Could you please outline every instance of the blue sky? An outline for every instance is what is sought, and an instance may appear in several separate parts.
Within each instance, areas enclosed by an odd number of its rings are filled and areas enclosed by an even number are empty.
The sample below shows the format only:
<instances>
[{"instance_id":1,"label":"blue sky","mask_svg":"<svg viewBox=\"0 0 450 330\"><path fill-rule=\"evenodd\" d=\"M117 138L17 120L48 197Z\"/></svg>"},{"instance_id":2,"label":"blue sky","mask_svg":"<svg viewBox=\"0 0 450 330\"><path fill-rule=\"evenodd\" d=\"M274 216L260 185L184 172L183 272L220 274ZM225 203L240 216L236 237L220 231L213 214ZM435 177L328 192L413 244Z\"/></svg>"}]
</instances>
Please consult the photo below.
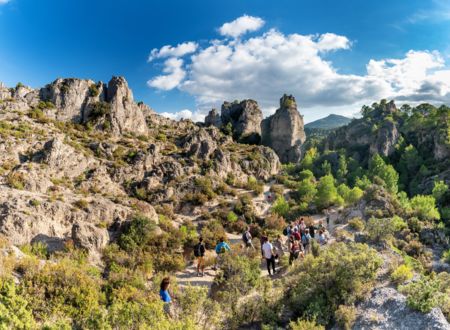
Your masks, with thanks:
<instances>
[{"instance_id":1,"label":"blue sky","mask_svg":"<svg viewBox=\"0 0 450 330\"><path fill-rule=\"evenodd\" d=\"M307 122L334 112L349 115L355 113L362 104L375 101L382 97L394 98L401 102L450 102L450 2L442 0L396 0L362 1L358 0L298 1L229 0L225 1L114 1L0 0L0 80L11 86L19 81L37 88L59 77L75 77L106 81L113 75L122 75L126 77L137 101L143 101L159 112L177 118L181 116L199 119L213 106L217 107L225 100L253 98L260 102L265 114L273 112L282 93L293 93ZM176 51L174 46L194 44L195 51L184 54ZM167 53L159 51L165 45L172 46ZM151 50L160 55L148 61ZM228 21L230 30L221 28Z\"/></svg>"}]
</instances>

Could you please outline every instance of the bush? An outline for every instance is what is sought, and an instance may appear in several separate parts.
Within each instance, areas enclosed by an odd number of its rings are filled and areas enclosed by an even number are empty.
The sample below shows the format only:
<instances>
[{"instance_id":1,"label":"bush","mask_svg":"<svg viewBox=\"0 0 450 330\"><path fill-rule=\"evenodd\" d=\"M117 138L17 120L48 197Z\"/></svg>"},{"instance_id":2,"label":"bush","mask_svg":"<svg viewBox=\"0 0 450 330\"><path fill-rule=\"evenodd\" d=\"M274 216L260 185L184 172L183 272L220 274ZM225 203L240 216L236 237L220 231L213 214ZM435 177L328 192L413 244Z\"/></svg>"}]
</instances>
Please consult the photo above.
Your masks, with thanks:
<instances>
[{"instance_id":1,"label":"bush","mask_svg":"<svg viewBox=\"0 0 450 330\"><path fill-rule=\"evenodd\" d=\"M285 217L288 213L290 209L290 207L288 203L283 196L279 196L275 201L272 207L272 212L273 212L282 217Z\"/></svg>"},{"instance_id":2,"label":"bush","mask_svg":"<svg viewBox=\"0 0 450 330\"><path fill-rule=\"evenodd\" d=\"M238 217L233 211L229 211L227 215L227 221L232 224L236 222L237 222L238 218Z\"/></svg>"},{"instance_id":3,"label":"bush","mask_svg":"<svg viewBox=\"0 0 450 330\"><path fill-rule=\"evenodd\" d=\"M430 312L433 308L441 305L445 298L445 293L442 293L440 289L440 283L438 279L434 276L428 277L422 276L420 280L411 283L404 286L400 287L400 291L407 294L407 302L408 306L421 312L426 313Z\"/></svg>"},{"instance_id":4,"label":"bush","mask_svg":"<svg viewBox=\"0 0 450 330\"><path fill-rule=\"evenodd\" d=\"M201 237L203 237L205 245L207 249L213 249L218 243L221 238L226 238L226 234L224 229L222 225L218 221L214 220L215 221L210 221L202 228L201 233Z\"/></svg>"},{"instance_id":5,"label":"bush","mask_svg":"<svg viewBox=\"0 0 450 330\"><path fill-rule=\"evenodd\" d=\"M18 294L16 286L12 280L7 280L0 278L0 329L34 329L36 326L34 318L26 300Z\"/></svg>"},{"instance_id":6,"label":"bush","mask_svg":"<svg viewBox=\"0 0 450 330\"><path fill-rule=\"evenodd\" d=\"M264 188L264 184L260 182L257 181L255 177L249 175L248 180L246 185L246 189L251 190L253 190L256 194L260 195L259 194L263 193Z\"/></svg>"},{"instance_id":7,"label":"bush","mask_svg":"<svg viewBox=\"0 0 450 330\"><path fill-rule=\"evenodd\" d=\"M321 324L326 325L330 323L340 305L352 305L370 291L378 269L383 262L378 256L376 251L363 244L353 244L336 243L321 251L319 256L315 258L311 255L307 255L304 261L295 265L291 270L286 288L286 292L289 304L296 317L306 318L317 317L317 321Z\"/></svg>"},{"instance_id":8,"label":"bush","mask_svg":"<svg viewBox=\"0 0 450 330\"><path fill-rule=\"evenodd\" d=\"M16 172L12 172L10 173L9 173L6 179L7 184L12 188L20 190L24 190L25 186L25 179L22 173Z\"/></svg>"},{"instance_id":9,"label":"bush","mask_svg":"<svg viewBox=\"0 0 450 330\"><path fill-rule=\"evenodd\" d=\"M395 223L389 218L383 218L379 219L372 217L367 222L365 227L371 241L377 243L391 239L396 230Z\"/></svg>"},{"instance_id":10,"label":"bush","mask_svg":"<svg viewBox=\"0 0 450 330\"><path fill-rule=\"evenodd\" d=\"M290 330L325 330L325 327L321 325L318 325L315 321L303 320L300 319L295 322L293 321L290 322L289 327Z\"/></svg>"},{"instance_id":11,"label":"bush","mask_svg":"<svg viewBox=\"0 0 450 330\"><path fill-rule=\"evenodd\" d=\"M403 264L398 267L393 271L391 275L391 279L394 283L401 284L413 278L413 273L412 271L407 265Z\"/></svg>"},{"instance_id":12,"label":"bush","mask_svg":"<svg viewBox=\"0 0 450 330\"><path fill-rule=\"evenodd\" d=\"M111 106L109 103L100 101L93 104L92 103L91 110L89 113L89 120L91 121L95 121L95 120L110 114L111 110Z\"/></svg>"},{"instance_id":13,"label":"bush","mask_svg":"<svg viewBox=\"0 0 450 330\"><path fill-rule=\"evenodd\" d=\"M448 251L444 251L442 256L442 260L445 262L450 264L450 250L446 250Z\"/></svg>"},{"instance_id":14,"label":"bush","mask_svg":"<svg viewBox=\"0 0 450 330\"><path fill-rule=\"evenodd\" d=\"M348 221L348 223L349 227L353 229L353 230L360 231L364 230L365 225L363 220L360 218L356 217Z\"/></svg>"},{"instance_id":15,"label":"bush","mask_svg":"<svg viewBox=\"0 0 450 330\"><path fill-rule=\"evenodd\" d=\"M283 217L277 214L271 214L265 218L265 222L264 227L267 229L281 231L287 227L287 224Z\"/></svg>"},{"instance_id":16,"label":"bush","mask_svg":"<svg viewBox=\"0 0 450 330\"><path fill-rule=\"evenodd\" d=\"M339 324L342 329L349 330L351 329L356 319L356 308L352 306L340 305L338 309L336 310L335 315L336 322Z\"/></svg>"},{"instance_id":17,"label":"bush","mask_svg":"<svg viewBox=\"0 0 450 330\"><path fill-rule=\"evenodd\" d=\"M99 90L97 85L95 84L91 84L89 87L89 96L91 97L95 97L99 95Z\"/></svg>"},{"instance_id":18,"label":"bush","mask_svg":"<svg viewBox=\"0 0 450 330\"><path fill-rule=\"evenodd\" d=\"M440 215L436 207L436 202L434 196L416 195L411 199L410 203L412 210L413 214L422 220L427 220L431 221L440 219Z\"/></svg>"}]
</instances>

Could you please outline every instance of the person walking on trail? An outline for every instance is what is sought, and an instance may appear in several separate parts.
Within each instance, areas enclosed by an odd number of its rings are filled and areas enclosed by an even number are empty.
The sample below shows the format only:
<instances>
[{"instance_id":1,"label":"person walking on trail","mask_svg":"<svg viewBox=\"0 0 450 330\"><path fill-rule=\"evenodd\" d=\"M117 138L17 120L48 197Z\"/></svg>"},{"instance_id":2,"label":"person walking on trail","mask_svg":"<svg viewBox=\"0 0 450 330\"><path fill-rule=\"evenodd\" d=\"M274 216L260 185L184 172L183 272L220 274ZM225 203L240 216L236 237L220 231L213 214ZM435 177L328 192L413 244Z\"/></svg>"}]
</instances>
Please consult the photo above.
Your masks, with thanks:
<instances>
[{"instance_id":1,"label":"person walking on trail","mask_svg":"<svg viewBox=\"0 0 450 330\"><path fill-rule=\"evenodd\" d=\"M327 228L329 228L330 222L330 211L327 209L325 209L325 213L326 217Z\"/></svg>"},{"instance_id":2,"label":"person walking on trail","mask_svg":"<svg viewBox=\"0 0 450 330\"><path fill-rule=\"evenodd\" d=\"M290 243L290 247L289 254L290 252L289 259L289 265L291 265L294 260L298 259L299 255L303 256L301 246L299 243L299 241L292 239Z\"/></svg>"},{"instance_id":3,"label":"person walking on trail","mask_svg":"<svg viewBox=\"0 0 450 330\"><path fill-rule=\"evenodd\" d=\"M305 253L305 254L309 253L310 249L311 236L308 229L306 229L304 234L302 236L302 243Z\"/></svg>"},{"instance_id":4,"label":"person walking on trail","mask_svg":"<svg viewBox=\"0 0 450 330\"><path fill-rule=\"evenodd\" d=\"M268 237L267 237L262 247L262 250L263 258L266 259L268 274L269 272L269 276L273 275L276 273L275 268L275 255L273 246L270 242ZM273 272L272 274L271 272L271 267Z\"/></svg>"},{"instance_id":5,"label":"person walking on trail","mask_svg":"<svg viewBox=\"0 0 450 330\"><path fill-rule=\"evenodd\" d=\"M315 239L313 238L315 238L315 234L316 226L315 227L314 223L310 223L312 224L308 227L311 238Z\"/></svg>"},{"instance_id":6,"label":"person walking on trail","mask_svg":"<svg viewBox=\"0 0 450 330\"><path fill-rule=\"evenodd\" d=\"M294 228L294 232L293 232L292 236L294 239L295 240L299 241L301 238L301 236L297 228Z\"/></svg>"},{"instance_id":7,"label":"person walking on trail","mask_svg":"<svg viewBox=\"0 0 450 330\"><path fill-rule=\"evenodd\" d=\"M276 255L278 259L282 258L284 254L283 245L282 239L280 235L279 234L273 243L274 250Z\"/></svg>"},{"instance_id":8,"label":"person walking on trail","mask_svg":"<svg viewBox=\"0 0 450 330\"><path fill-rule=\"evenodd\" d=\"M242 237L244 244L246 248L250 248L254 249L254 247L252 241L252 236L250 232L250 228L248 227L246 231L243 233L243 237Z\"/></svg>"},{"instance_id":9,"label":"person walking on trail","mask_svg":"<svg viewBox=\"0 0 450 330\"><path fill-rule=\"evenodd\" d=\"M216 263L214 269L217 269L218 264L220 260L221 255L222 255L228 251L232 250L231 249L229 245L225 242L223 236L220 240L220 242L216 245L215 249L216 255L217 253Z\"/></svg>"},{"instance_id":10,"label":"person walking on trail","mask_svg":"<svg viewBox=\"0 0 450 330\"><path fill-rule=\"evenodd\" d=\"M328 239L327 238L325 234L325 230L324 229L320 229L319 232L318 241L320 245L324 245L327 244Z\"/></svg>"},{"instance_id":11,"label":"person walking on trail","mask_svg":"<svg viewBox=\"0 0 450 330\"><path fill-rule=\"evenodd\" d=\"M205 251L206 251L205 246L203 242L203 238L201 237L200 236L198 244L194 247L194 255L197 259L197 276L200 276L200 269L201 271L201 276L204 276L205 263L204 259Z\"/></svg>"},{"instance_id":12,"label":"person walking on trail","mask_svg":"<svg viewBox=\"0 0 450 330\"><path fill-rule=\"evenodd\" d=\"M172 300L168 290L170 285L170 278L168 277L164 277L160 284L160 292L159 292L161 300L164 302L164 309L165 313L171 316L173 315L172 310L172 303L171 305Z\"/></svg>"}]
</instances>

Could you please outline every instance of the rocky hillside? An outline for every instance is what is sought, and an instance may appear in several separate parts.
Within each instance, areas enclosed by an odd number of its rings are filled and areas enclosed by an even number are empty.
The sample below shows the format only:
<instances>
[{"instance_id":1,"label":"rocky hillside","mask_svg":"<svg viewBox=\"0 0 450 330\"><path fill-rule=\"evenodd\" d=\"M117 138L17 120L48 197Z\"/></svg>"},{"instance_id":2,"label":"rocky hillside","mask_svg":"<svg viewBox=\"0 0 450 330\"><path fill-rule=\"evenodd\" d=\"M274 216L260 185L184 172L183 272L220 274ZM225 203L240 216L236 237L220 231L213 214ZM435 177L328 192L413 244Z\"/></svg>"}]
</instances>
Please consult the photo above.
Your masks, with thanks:
<instances>
[{"instance_id":1,"label":"rocky hillside","mask_svg":"<svg viewBox=\"0 0 450 330\"><path fill-rule=\"evenodd\" d=\"M291 95L284 95L280 100L280 106L274 114L264 119L256 101L252 100L245 100L241 102L236 101L232 103L226 102L222 105L220 116L215 108L211 110L205 120L205 126L214 126L232 134L234 139L240 143L261 144L272 148L276 153L282 163L297 162L300 160L302 155L301 148L306 139L304 129L303 118L298 112L295 98Z\"/></svg>"},{"instance_id":2,"label":"rocky hillside","mask_svg":"<svg viewBox=\"0 0 450 330\"><path fill-rule=\"evenodd\" d=\"M215 127L201 128L189 121L177 122L161 117L144 104L134 102L132 93L123 77L113 77L108 84L80 79L59 79L38 90L20 85L10 89L1 86L0 93L0 230L13 244L20 245L40 241L44 242L53 250L62 249L66 240L73 240L77 246L88 249L95 259L100 251L113 238L123 222L137 212L158 222L155 206L172 208L175 214L188 213L208 198L209 190L223 189L229 183L245 185L250 181L266 180L279 171L280 163L276 154L267 147L238 144ZM200 187L198 179L208 177L208 182Z\"/></svg>"}]
</instances>

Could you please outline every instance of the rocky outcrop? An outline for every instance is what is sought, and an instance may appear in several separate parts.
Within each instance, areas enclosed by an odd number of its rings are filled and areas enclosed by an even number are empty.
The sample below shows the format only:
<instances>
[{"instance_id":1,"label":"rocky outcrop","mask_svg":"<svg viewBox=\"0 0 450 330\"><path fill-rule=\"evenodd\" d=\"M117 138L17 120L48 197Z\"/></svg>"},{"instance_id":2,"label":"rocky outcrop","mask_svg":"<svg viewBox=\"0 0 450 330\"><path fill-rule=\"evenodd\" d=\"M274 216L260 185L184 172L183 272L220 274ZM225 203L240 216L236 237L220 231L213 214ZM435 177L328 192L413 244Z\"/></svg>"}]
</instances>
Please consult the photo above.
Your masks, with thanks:
<instances>
[{"instance_id":1,"label":"rocky outcrop","mask_svg":"<svg viewBox=\"0 0 450 330\"><path fill-rule=\"evenodd\" d=\"M227 102L223 103L221 111L221 124L225 126L231 123L233 138L240 143L255 144L259 144L261 141L261 126L260 124L263 118L262 113L256 101L252 100L242 100L244 101L231 103ZM211 117L214 114L210 113Z\"/></svg>"},{"instance_id":2,"label":"rocky outcrop","mask_svg":"<svg viewBox=\"0 0 450 330\"><path fill-rule=\"evenodd\" d=\"M406 297L401 294L393 288L385 287L375 289L372 293L371 297L358 308L361 312L352 328L355 330L374 329L387 330L395 329L399 330L420 329L429 329L450 330L450 325L445 318L442 312L439 308L435 308L426 314L410 309L406 303Z\"/></svg>"},{"instance_id":3,"label":"rocky outcrop","mask_svg":"<svg viewBox=\"0 0 450 330\"><path fill-rule=\"evenodd\" d=\"M221 116L215 108L211 110L205 118L205 125L208 126L214 126L219 128L223 125L222 124Z\"/></svg>"},{"instance_id":4,"label":"rocky outcrop","mask_svg":"<svg viewBox=\"0 0 450 330\"><path fill-rule=\"evenodd\" d=\"M261 124L262 132L262 144L272 148L278 155L282 163L286 163L290 162L297 163L301 158L301 147L306 139L303 120L297 109L297 105L295 99L292 95L284 95L280 100L280 108L276 110L275 114L263 120Z\"/></svg>"},{"instance_id":5,"label":"rocky outcrop","mask_svg":"<svg viewBox=\"0 0 450 330\"><path fill-rule=\"evenodd\" d=\"M399 123L392 118L398 113L395 102L391 101L387 103L382 103L374 110L370 114L371 119L362 118L353 120L349 125L345 126L330 134L327 139L327 147L335 150L343 148L357 151L362 156L378 154L388 157L395 151L395 146L400 138Z\"/></svg>"},{"instance_id":6,"label":"rocky outcrop","mask_svg":"<svg viewBox=\"0 0 450 330\"><path fill-rule=\"evenodd\" d=\"M128 87L126 80L122 77L113 77L108 84L107 93L107 101L111 107L110 119L112 132L116 134L121 134L125 132L131 132L137 135L147 134L147 126L144 115L137 104L134 103L132 92Z\"/></svg>"},{"instance_id":7,"label":"rocky outcrop","mask_svg":"<svg viewBox=\"0 0 450 330\"><path fill-rule=\"evenodd\" d=\"M61 121L71 121L77 123L88 123L92 118L100 115L105 117L113 134L118 135L127 132L142 135L147 133L147 126L144 114L148 109L144 109L143 105L134 103L133 96L124 77L113 77L110 81L107 86L101 82L96 83L92 80L74 79L58 79L40 90L40 98L45 101L49 101L53 104L55 109L51 111L46 111L47 115Z\"/></svg>"},{"instance_id":8,"label":"rocky outcrop","mask_svg":"<svg viewBox=\"0 0 450 330\"><path fill-rule=\"evenodd\" d=\"M67 79L62 79L60 78L49 84L40 90L40 96L42 100L52 102L56 108L55 119L62 121L71 121L77 123L82 123L87 121L89 110L94 104L105 100L105 96L104 85L101 83L96 84L93 80L75 79L71 78Z\"/></svg>"}]
</instances>

